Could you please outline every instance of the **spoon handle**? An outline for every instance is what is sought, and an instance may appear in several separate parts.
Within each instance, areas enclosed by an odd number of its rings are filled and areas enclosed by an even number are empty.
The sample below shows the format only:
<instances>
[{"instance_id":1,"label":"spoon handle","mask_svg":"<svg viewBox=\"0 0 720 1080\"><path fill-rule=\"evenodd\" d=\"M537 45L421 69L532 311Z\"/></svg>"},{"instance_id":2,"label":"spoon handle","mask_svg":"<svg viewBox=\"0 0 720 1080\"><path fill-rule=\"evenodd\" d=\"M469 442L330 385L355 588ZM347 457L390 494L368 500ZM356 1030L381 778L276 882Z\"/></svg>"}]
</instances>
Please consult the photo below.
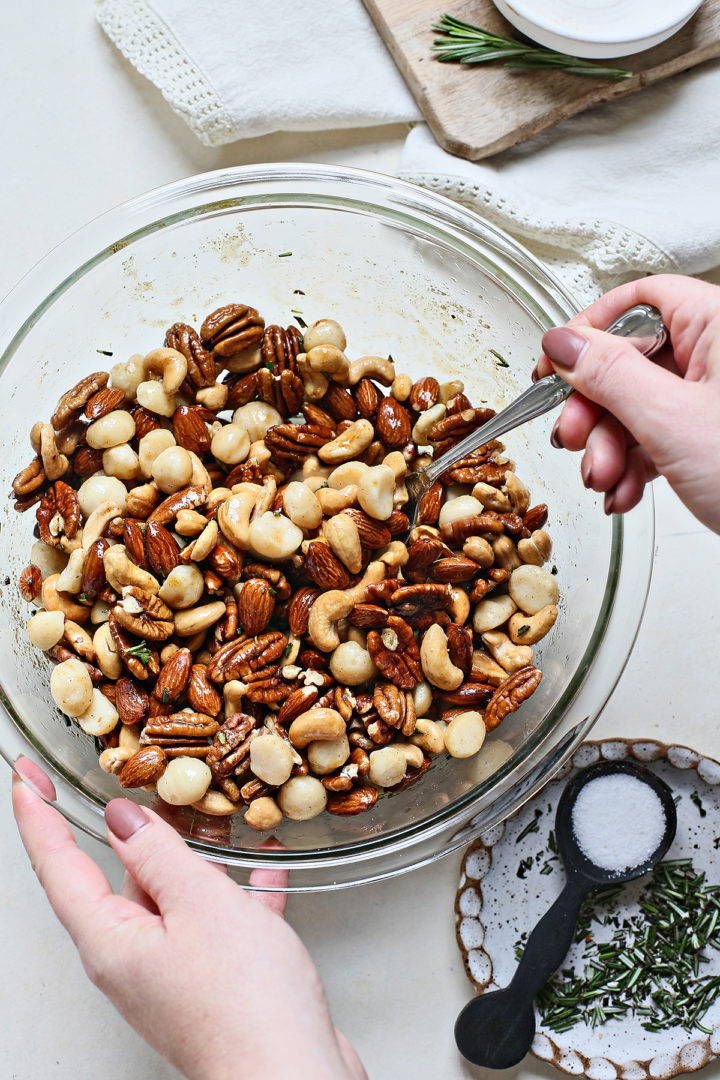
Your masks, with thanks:
<instances>
[{"instance_id":1,"label":"spoon handle","mask_svg":"<svg viewBox=\"0 0 720 1080\"><path fill-rule=\"evenodd\" d=\"M560 966L572 943L580 908L585 897L593 884L571 874L561 893L533 930L527 942L518 966L508 989L519 992L523 998L532 1000Z\"/></svg>"},{"instance_id":2,"label":"spoon handle","mask_svg":"<svg viewBox=\"0 0 720 1080\"><path fill-rule=\"evenodd\" d=\"M415 474L409 474L406 480L409 491L414 477L424 473L420 492L410 491L413 497L425 490L456 462L486 443L557 406L574 391L559 375L553 374L539 380L524 391L508 406L485 424L462 440L426 468ZM629 339L632 345L645 355L650 356L664 344L667 336L661 315L656 309L648 305L637 305L622 314L608 326L606 332Z\"/></svg>"}]
</instances>

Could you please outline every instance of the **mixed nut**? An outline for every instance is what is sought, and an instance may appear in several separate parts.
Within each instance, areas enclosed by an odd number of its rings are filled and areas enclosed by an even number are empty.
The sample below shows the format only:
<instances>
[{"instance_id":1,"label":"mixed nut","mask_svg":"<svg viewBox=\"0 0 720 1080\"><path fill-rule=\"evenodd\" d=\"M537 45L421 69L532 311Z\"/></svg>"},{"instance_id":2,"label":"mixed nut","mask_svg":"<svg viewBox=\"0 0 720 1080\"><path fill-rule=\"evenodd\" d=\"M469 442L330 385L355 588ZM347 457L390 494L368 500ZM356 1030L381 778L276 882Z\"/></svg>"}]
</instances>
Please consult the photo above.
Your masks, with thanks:
<instances>
[{"instance_id":1,"label":"mixed nut","mask_svg":"<svg viewBox=\"0 0 720 1080\"><path fill-rule=\"evenodd\" d=\"M432 375L414 382L385 357L347 358L345 333L336 321L323 318L304 331L267 325L254 308L232 303L208 315L199 332L184 323L169 327L162 347L88 376L62 396L49 423L36 422L30 435L35 457L12 484L17 510L35 507L37 541L18 584L24 598L39 607L28 623L28 639L55 663L49 686L58 707L101 743L99 764L125 787L155 790L164 801L218 816L242 811L254 830L275 829L284 816L303 821L321 812L355 815L372 808L382 790L398 791L422 776L437 753L462 758L478 753L485 736L534 692L541 678L532 649L557 619L557 579L544 566L550 552L546 505L530 506L530 494L496 441L458 462L422 498L418 525L409 532L404 475L442 453L494 414L471 405L459 380L440 384Z\"/></svg>"}]
</instances>

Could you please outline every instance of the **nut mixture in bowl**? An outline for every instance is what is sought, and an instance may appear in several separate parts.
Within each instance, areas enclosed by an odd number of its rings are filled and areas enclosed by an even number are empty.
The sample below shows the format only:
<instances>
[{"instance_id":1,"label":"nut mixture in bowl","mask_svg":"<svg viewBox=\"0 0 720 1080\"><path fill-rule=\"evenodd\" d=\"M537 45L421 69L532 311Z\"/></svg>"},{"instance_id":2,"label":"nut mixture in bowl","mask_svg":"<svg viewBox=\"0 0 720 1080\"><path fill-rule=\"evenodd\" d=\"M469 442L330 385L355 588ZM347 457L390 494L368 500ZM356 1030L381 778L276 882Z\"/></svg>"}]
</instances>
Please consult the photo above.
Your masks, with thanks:
<instances>
[{"instance_id":1,"label":"nut mixture in bowl","mask_svg":"<svg viewBox=\"0 0 720 1080\"><path fill-rule=\"evenodd\" d=\"M63 395L49 423L37 422L30 433L36 457L14 480L17 509L35 508L37 541L18 584L24 598L40 608L28 623L29 640L55 663L49 686L58 708L101 744L99 763L125 787L155 790L163 801L219 816L243 812L246 823L260 831L320 814L355 815L372 808L383 791L395 792L420 779L437 753L465 759L478 753L488 732L530 697L542 679L531 647L551 629L557 616L558 585L544 565L551 548L544 504L530 506L530 494L496 440L458 462L422 498L417 526L410 531L404 475L443 453L493 415L493 409L472 407L460 381L441 383L429 375L414 382L382 356L347 357L345 333L333 319L321 319L303 332L269 325L247 304L229 304L209 314L199 331L177 323L166 332L163 346L85 378Z\"/></svg>"}]
</instances>

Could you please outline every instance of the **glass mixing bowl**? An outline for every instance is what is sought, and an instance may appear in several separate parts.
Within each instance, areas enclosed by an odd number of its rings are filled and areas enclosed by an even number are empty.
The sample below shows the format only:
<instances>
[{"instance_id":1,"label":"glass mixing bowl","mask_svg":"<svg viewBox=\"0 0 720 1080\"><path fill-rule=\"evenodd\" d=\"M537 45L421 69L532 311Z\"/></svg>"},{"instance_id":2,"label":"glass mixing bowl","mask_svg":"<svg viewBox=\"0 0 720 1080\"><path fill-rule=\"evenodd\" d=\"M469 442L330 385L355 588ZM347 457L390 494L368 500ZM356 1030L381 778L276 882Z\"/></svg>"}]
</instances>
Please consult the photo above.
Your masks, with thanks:
<instances>
[{"instance_id":1,"label":"glass mixing bowl","mask_svg":"<svg viewBox=\"0 0 720 1080\"><path fill-rule=\"evenodd\" d=\"M94 221L57 248L21 282L0 308L0 394L4 403L5 487L32 456L28 434L34 421L47 420L59 396L81 376L162 343L165 327L178 320L198 325L206 313L233 300L257 306L268 323L290 324L297 313L309 324L325 314L337 318L346 329L349 355L392 354L398 371L464 380L470 401L501 407L527 385L543 329L566 321L577 307L563 288L529 253L472 213L440 197L393 178L334 166L276 165L232 169L193 177L141 196ZM596 496L582 488L577 459L549 447L550 416L506 436L508 451L536 503L546 501L561 597L559 619L535 653L545 677L534 696L489 736L479 756L464 761L441 755L419 782L396 794L381 796L372 811L356 817L321 816L305 823L285 821L276 832L285 850L258 851L265 838L246 827L242 815L214 820L189 809L161 808L201 854L236 867L241 877L258 865L289 867L291 890L334 888L391 875L446 854L509 814L546 782L592 726L622 672L639 626L649 583L653 543L653 511L650 497L626 517L606 519ZM10 764L22 752L41 762L56 783L59 810L76 826L104 840L103 805L121 792L116 779L100 771L94 741L56 710L49 693L50 662L25 637L28 608L15 585L32 543L33 513L17 514L5 499L0 528L4 580L0 632L0 751ZM123 794L158 808L154 795L134 790Z\"/></svg>"}]
</instances>

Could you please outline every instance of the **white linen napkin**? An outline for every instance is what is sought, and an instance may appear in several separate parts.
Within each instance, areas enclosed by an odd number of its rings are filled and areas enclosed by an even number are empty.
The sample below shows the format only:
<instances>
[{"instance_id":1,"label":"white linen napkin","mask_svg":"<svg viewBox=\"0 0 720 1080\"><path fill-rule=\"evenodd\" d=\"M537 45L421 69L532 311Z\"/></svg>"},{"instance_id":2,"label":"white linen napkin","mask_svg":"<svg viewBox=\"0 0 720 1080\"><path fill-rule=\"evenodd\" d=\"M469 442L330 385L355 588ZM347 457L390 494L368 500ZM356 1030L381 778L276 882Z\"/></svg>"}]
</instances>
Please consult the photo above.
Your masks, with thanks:
<instances>
[{"instance_id":1,"label":"white linen napkin","mask_svg":"<svg viewBox=\"0 0 720 1080\"><path fill-rule=\"evenodd\" d=\"M421 114L360 0L266 0L262 3L238 0L94 0L97 18L106 33L138 71L152 81L205 145L214 146L275 131L314 130L371 126L419 119Z\"/></svg>"},{"instance_id":2,"label":"white linen napkin","mask_svg":"<svg viewBox=\"0 0 720 1080\"><path fill-rule=\"evenodd\" d=\"M720 62L715 61L642 91L572 118L514 148L475 164L441 151L424 124L415 128L407 139L400 165L401 176L462 202L514 236L553 269L580 301L587 303L611 287L647 273L675 271L698 274L720 264Z\"/></svg>"}]
</instances>

